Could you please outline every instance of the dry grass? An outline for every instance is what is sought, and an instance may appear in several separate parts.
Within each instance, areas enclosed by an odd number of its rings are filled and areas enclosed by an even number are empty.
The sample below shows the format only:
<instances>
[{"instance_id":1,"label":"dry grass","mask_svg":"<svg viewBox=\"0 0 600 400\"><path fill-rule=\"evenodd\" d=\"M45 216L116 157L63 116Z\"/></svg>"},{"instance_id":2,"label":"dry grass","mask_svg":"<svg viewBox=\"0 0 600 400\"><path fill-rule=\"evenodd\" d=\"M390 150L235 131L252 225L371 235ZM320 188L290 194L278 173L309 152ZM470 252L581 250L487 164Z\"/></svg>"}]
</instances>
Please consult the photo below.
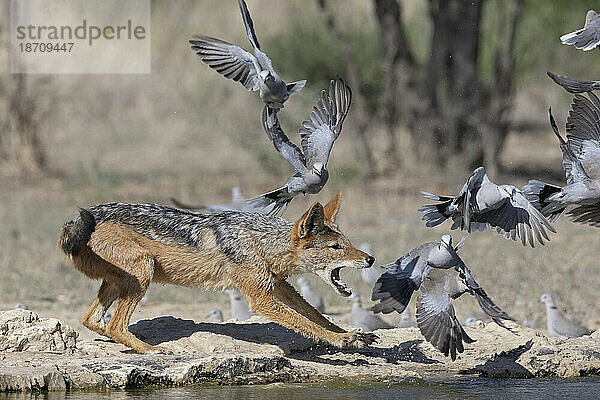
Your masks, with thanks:
<instances>
[{"instance_id":1,"label":"dry grass","mask_svg":"<svg viewBox=\"0 0 600 400\"><path fill-rule=\"evenodd\" d=\"M69 265L54 243L62 224L76 215L77 207L110 201L167 203L170 196L199 203L227 203L232 186L239 185L246 195L254 195L280 185L292 172L264 138L259 121L261 106L256 94L244 92L239 85L219 77L194 57L185 42L194 33L210 33L236 43L247 44L238 20L231 24L231 14L237 16L236 2L218 8L219 1L176 1L172 7L159 7L153 11L153 74L147 75L52 76L56 108L43 133L52 173L48 178L0 179L0 306L8 307L20 300L44 314L62 316L74 325L92 299L99 282L89 281ZM478 233L469 238L461 254L479 282L495 301L518 320L532 320L541 329L544 325L544 308L536 301L542 292L553 291L563 306L591 327L600 327L600 308L594 296L600 284L597 260L598 230L561 220L557 225L559 232L546 247L531 249L506 240L492 232ZM420 190L449 193L457 191L469 172L461 170L440 172L434 168L411 165L409 154L398 173L372 182L365 181L351 115L331 157L329 183L319 195L297 198L284 216L294 220L315 200L325 202L341 189L345 197L338 223L354 243L371 242L379 263L391 262L424 241L438 240L449 225L425 230L415 209L425 202L418 195ZM548 179L548 168L555 176L560 167L560 155L552 134L548 131L531 135L512 135L502 160L506 168L516 174L491 178L497 182L521 185L525 182L522 171L539 174L533 177ZM151 286L147 307L157 313L162 312L201 319L212 305L226 307L226 296L194 289ZM564 115L568 102L541 73L537 91L519 95L520 113L535 113L544 122L546 104L556 105L556 115ZM299 122L307 116L320 88L312 84L288 102L281 115L282 124L294 141ZM281 29L264 11L265 4L248 0L263 46ZM269 2L270 13L286 17L293 14L309 22L316 16L314 2L303 12L298 14L300 3ZM349 311L350 305L315 277L311 280L331 311ZM342 18L349 20L363 14L370 18L351 22L370 25L372 17L361 1L353 1L350 6L338 7ZM344 270L343 279L360 292L367 306L370 289L361 282L357 271ZM461 299L456 306L461 317L482 316L473 299ZM303 79L291 70L282 70L285 79ZM386 140L381 132L373 132L376 141Z\"/></svg>"}]
</instances>

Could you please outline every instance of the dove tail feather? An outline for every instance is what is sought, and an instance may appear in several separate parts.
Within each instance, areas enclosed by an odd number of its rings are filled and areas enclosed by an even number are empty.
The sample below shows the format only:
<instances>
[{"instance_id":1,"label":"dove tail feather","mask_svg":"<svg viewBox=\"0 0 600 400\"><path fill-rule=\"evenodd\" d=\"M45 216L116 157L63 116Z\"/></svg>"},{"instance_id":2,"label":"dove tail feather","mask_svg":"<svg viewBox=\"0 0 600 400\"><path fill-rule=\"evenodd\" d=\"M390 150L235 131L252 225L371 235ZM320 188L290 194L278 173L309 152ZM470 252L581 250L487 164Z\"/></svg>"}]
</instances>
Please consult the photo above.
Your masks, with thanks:
<instances>
[{"instance_id":1,"label":"dove tail feather","mask_svg":"<svg viewBox=\"0 0 600 400\"><path fill-rule=\"evenodd\" d=\"M552 223L556 221L565 210L566 206L550 199L552 195L561 191L561 187L550 184L537 180L530 180L522 189L523 194L532 205L546 217L549 222Z\"/></svg>"},{"instance_id":2,"label":"dove tail feather","mask_svg":"<svg viewBox=\"0 0 600 400\"><path fill-rule=\"evenodd\" d=\"M270 215L280 215L287 207L293 198L285 186L275 190L244 201L258 212L261 212Z\"/></svg>"},{"instance_id":3,"label":"dove tail feather","mask_svg":"<svg viewBox=\"0 0 600 400\"><path fill-rule=\"evenodd\" d=\"M454 197L444 196L434 194L426 192L422 192L423 196L429 199L442 202L442 203L425 205L419 208L418 211L423 213L422 219L427 227L433 227L439 225L449 218L453 216L454 213L449 210L450 204L454 201Z\"/></svg>"}]
</instances>

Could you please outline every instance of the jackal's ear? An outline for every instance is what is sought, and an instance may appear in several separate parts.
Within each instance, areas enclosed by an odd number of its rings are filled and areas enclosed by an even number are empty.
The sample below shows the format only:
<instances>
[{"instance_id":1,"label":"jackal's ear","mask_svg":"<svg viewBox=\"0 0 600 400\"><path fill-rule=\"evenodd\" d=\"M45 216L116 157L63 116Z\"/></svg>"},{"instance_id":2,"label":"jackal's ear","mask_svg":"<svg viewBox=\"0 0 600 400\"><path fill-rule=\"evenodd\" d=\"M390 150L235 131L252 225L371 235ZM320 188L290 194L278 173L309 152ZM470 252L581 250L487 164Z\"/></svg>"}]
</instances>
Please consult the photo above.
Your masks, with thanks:
<instances>
[{"instance_id":1,"label":"jackal's ear","mask_svg":"<svg viewBox=\"0 0 600 400\"><path fill-rule=\"evenodd\" d=\"M310 235L313 235L323 230L324 228L324 214L323 207L319 202L315 202L310 208L296 223L296 232L299 238L303 239Z\"/></svg>"},{"instance_id":2,"label":"jackal's ear","mask_svg":"<svg viewBox=\"0 0 600 400\"><path fill-rule=\"evenodd\" d=\"M334 224L338 212L341 204L342 198L342 192L338 192L338 193L329 203L324 206L324 217L327 222Z\"/></svg>"}]
</instances>

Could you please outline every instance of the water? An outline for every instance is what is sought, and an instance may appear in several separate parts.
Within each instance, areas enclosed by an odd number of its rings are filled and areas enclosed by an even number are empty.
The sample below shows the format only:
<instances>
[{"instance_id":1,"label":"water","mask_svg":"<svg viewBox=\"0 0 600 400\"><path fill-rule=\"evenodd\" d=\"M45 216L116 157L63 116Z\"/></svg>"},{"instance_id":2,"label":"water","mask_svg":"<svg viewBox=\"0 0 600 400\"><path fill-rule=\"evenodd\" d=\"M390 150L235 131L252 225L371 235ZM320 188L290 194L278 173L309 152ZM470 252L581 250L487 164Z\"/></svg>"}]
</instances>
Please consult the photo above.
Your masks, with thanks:
<instances>
[{"instance_id":1,"label":"water","mask_svg":"<svg viewBox=\"0 0 600 400\"><path fill-rule=\"evenodd\" d=\"M50 393L26 394L17 393L11 394L0 393L0 400L36 399L53 400L65 399L72 400L96 400L101 399L122 400L156 400L165 398L170 400L187 399L269 400L282 399L288 400L323 399L348 400L363 399L375 400L397 398L424 399L539 399L600 399L600 378L570 379L512 379L460 378L445 381L427 380L428 381L414 380L390 384L384 383L354 382L339 380L314 384L276 384L264 386L205 386L189 388L148 389L140 390L96 392Z\"/></svg>"}]
</instances>

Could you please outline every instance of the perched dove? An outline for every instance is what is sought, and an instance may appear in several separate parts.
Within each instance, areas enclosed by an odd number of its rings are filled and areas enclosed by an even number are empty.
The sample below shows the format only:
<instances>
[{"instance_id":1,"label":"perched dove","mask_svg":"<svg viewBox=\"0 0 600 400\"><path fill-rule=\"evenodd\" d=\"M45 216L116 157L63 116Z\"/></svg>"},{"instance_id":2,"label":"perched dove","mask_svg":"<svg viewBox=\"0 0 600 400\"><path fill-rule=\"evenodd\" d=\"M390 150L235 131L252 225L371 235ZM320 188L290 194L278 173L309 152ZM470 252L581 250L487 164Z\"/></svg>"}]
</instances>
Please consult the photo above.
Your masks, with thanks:
<instances>
[{"instance_id":1,"label":"perched dove","mask_svg":"<svg viewBox=\"0 0 600 400\"><path fill-rule=\"evenodd\" d=\"M511 185L497 185L489 180L483 167L479 167L470 176L457 196L444 196L423 192L422 195L431 200L439 201L439 204L426 205L419 208L419 211L424 213L422 219L428 227L433 227L442 223L447 219L452 218L453 222L451 229L459 228L471 232L475 230L485 230L488 225L508 239L515 240L519 238L523 245L535 246L535 239L544 246L544 239L550 241L547 231L555 233L555 229L547 220L528 200L517 188Z\"/></svg>"},{"instance_id":2,"label":"perched dove","mask_svg":"<svg viewBox=\"0 0 600 400\"><path fill-rule=\"evenodd\" d=\"M404 311L400 314L400 320L397 325L398 328L410 328L417 327L417 325L416 321L413 317L409 307L406 307Z\"/></svg>"},{"instance_id":3,"label":"perched dove","mask_svg":"<svg viewBox=\"0 0 600 400\"><path fill-rule=\"evenodd\" d=\"M443 235L440 243L430 242L418 246L393 263L386 265L386 272L379 279L373 288L372 300L381 302L372 307L373 312L389 313L395 311L402 314L408 305L414 291L420 289L422 294L417 300L417 324L424 337L441 352L455 360L457 352L461 353L464 349L463 342L472 343L473 341L464 330L457 318L451 301L466 293L474 295L483 311L491 317L499 325L506 328L502 320L513 320L496 305L474 279L470 271L456 252L462 246L463 240L456 247L452 247L452 239L450 235Z\"/></svg>"},{"instance_id":4,"label":"perched dove","mask_svg":"<svg viewBox=\"0 0 600 400\"><path fill-rule=\"evenodd\" d=\"M547 329L550 335L563 338L572 338L590 334L592 332L583 326L576 322L565 318L557 308L554 301L554 298L551 294L547 293L540 296L540 302L546 303Z\"/></svg>"},{"instance_id":5,"label":"perched dove","mask_svg":"<svg viewBox=\"0 0 600 400\"><path fill-rule=\"evenodd\" d=\"M325 312L324 311L324 306L323 302L322 297L315 292L314 291L305 277L300 277L297 279L297 283L300 289L299 291L301 296L312 306L316 309L321 313Z\"/></svg>"},{"instance_id":6,"label":"perched dove","mask_svg":"<svg viewBox=\"0 0 600 400\"><path fill-rule=\"evenodd\" d=\"M352 306L351 317L353 326L361 327L366 332L371 332L380 329L390 329L394 327L372 313L372 311L362 308L360 296L355 292L347 299L352 302Z\"/></svg>"},{"instance_id":7,"label":"perched dove","mask_svg":"<svg viewBox=\"0 0 600 400\"><path fill-rule=\"evenodd\" d=\"M202 212L212 212L233 211L256 212L249 205L245 203L246 198L243 195L240 188L236 186L232 188L232 200L230 204L202 205L197 205L197 206L184 203L174 198L171 198L171 202L177 207L182 209L195 210Z\"/></svg>"},{"instance_id":8,"label":"perched dove","mask_svg":"<svg viewBox=\"0 0 600 400\"><path fill-rule=\"evenodd\" d=\"M247 304L241 293L237 290L228 290L230 300L230 304L231 318L234 319L240 320L240 321L248 319L254 315L249 309Z\"/></svg>"},{"instance_id":9,"label":"perched dove","mask_svg":"<svg viewBox=\"0 0 600 400\"><path fill-rule=\"evenodd\" d=\"M468 318L464 320L462 325L464 326L473 328L476 327L478 322L480 322L480 320L476 317L468 317Z\"/></svg>"},{"instance_id":10,"label":"perched dove","mask_svg":"<svg viewBox=\"0 0 600 400\"><path fill-rule=\"evenodd\" d=\"M594 49L600 44L600 14L599 14L593 10L589 10L586 15L585 25L582 29L566 34L560 37L561 43L568 45L573 45L578 49L586 51Z\"/></svg>"},{"instance_id":11,"label":"perched dove","mask_svg":"<svg viewBox=\"0 0 600 400\"><path fill-rule=\"evenodd\" d=\"M600 90L600 81L587 81L579 80L560 75L556 75L549 71L547 71L547 75L556 83L561 86L566 90L571 93L579 93L588 92L594 90Z\"/></svg>"},{"instance_id":12,"label":"perched dove","mask_svg":"<svg viewBox=\"0 0 600 400\"><path fill-rule=\"evenodd\" d=\"M532 204L551 222L556 221L568 206L576 206L567 213L572 217L573 221L593 226L600 227L600 99L590 91L589 99L581 95L575 95L570 113L567 119L567 142L563 139L559 132L550 109L549 114L551 126L559 141L563 156L563 167L566 177L567 184L564 188L536 180L531 180L523 188L523 192Z\"/></svg>"},{"instance_id":13,"label":"perched dove","mask_svg":"<svg viewBox=\"0 0 600 400\"><path fill-rule=\"evenodd\" d=\"M223 322L223 314L221 310L217 309L214 309L210 311L210 312L207 316L211 321L219 323Z\"/></svg>"},{"instance_id":14,"label":"perched dove","mask_svg":"<svg viewBox=\"0 0 600 400\"><path fill-rule=\"evenodd\" d=\"M260 50L260 46L254 30L253 22L244 0L238 0L243 20L249 40L254 50L254 55L237 46L218 39L202 35L195 35L190 41L192 49L200 56L202 61L226 77L241 83L246 89L254 91L259 90L261 100L275 111L283 107L283 103L292 95L300 91L306 85L306 80L286 84L274 70L271 61L265 53Z\"/></svg>"},{"instance_id":15,"label":"perched dove","mask_svg":"<svg viewBox=\"0 0 600 400\"><path fill-rule=\"evenodd\" d=\"M302 151L294 144L288 138L281 128L275 112L266 106L263 111L262 118L263 126L267 135L283 158L293 166L296 172L282 187L251 199L247 200L247 204L258 210L263 210L274 215L283 211L294 197L299 194L316 194L322 189L329 177L327 166L328 159L335 140L340 136L343 121L348 113L351 101L351 90L340 77L336 80L331 80L328 94L324 89L310 115L310 119L303 122L300 131Z\"/></svg>"}]
</instances>

